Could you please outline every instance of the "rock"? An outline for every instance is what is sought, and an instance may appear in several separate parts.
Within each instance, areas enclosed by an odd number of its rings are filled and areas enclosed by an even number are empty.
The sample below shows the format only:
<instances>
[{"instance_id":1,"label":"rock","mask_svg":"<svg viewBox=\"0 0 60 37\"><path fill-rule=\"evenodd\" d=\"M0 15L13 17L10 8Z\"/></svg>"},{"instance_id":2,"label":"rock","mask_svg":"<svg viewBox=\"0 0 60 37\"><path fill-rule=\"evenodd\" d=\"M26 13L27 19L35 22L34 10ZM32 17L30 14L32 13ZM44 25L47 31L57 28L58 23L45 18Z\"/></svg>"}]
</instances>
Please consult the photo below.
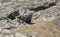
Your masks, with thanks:
<instances>
[{"instance_id":1,"label":"rock","mask_svg":"<svg viewBox=\"0 0 60 37\"><path fill-rule=\"evenodd\" d=\"M31 13L26 14L28 15L24 14L24 16L19 16L19 18L18 16L19 20L21 20L26 23L30 24L32 19L33 14Z\"/></svg>"},{"instance_id":2,"label":"rock","mask_svg":"<svg viewBox=\"0 0 60 37\"><path fill-rule=\"evenodd\" d=\"M58 0L0 0L0 29L1 27L0 32L1 33L0 36L3 37L10 37L8 36L12 37L16 37L14 36L18 37L60 37L60 32L59 34L60 30L57 29L60 28L60 24L59 26L60 22L59 23L60 19L56 19L60 17L60 2L59 4L60 1ZM29 25L33 22L35 23L33 25ZM23 24L26 23L26 25ZM9 30L4 30L7 29ZM20 33L15 33L18 32ZM23 22L25 23L22 23ZM23 25L23 26L22 27L22 25ZM2 29L2 30L1 31L1 29ZM10 31L11 30L13 31ZM14 32L15 31L17 32ZM21 33L23 34L20 34ZM29 36L27 36L27 35L28 35Z\"/></svg>"},{"instance_id":3,"label":"rock","mask_svg":"<svg viewBox=\"0 0 60 37\"><path fill-rule=\"evenodd\" d=\"M15 36L18 37L28 37L26 35L18 33L16 33Z\"/></svg>"},{"instance_id":4,"label":"rock","mask_svg":"<svg viewBox=\"0 0 60 37\"><path fill-rule=\"evenodd\" d=\"M7 28L6 29L10 28L14 28L19 26L20 23L17 21L17 19L11 21L10 19L10 21L5 19L6 20L1 20L0 23L0 28L5 28L3 29Z\"/></svg>"},{"instance_id":5,"label":"rock","mask_svg":"<svg viewBox=\"0 0 60 37\"><path fill-rule=\"evenodd\" d=\"M0 37L28 37L23 34L11 31L12 30L1 29L0 32Z\"/></svg>"},{"instance_id":6,"label":"rock","mask_svg":"<svg viewBox=\"0 0 60 37\"><path fill-rule=\"evenodd\" d=\"M19 10L18 10L16 11L15 11L7 16L8 18L12 20L16 19L16 18L19 14Z\"/></svg>"},{"instance_id":7,"label":"rock","mask_svg":"<svg viewBox=\"0 0 60 37\"><path fill-rule=\"evenodd\" d=\"M59 17L60 16L60 12L59 8L60 8L57 4L56 6L54 6L43 11L42 10L43 15L41 16L43 16L43 20L46 21L50 21L54 20L54 19ZM44 12L45 12L45 13L44 14Z\"/></svg>"},{"instance_id":8,"label":"rock","mask_svg":"<svg viewBox=\"0 0 60 37\"><path fill-rule=\"evenodd\" d=\"M41 0L33 0L33 1L32 0L29 1L29 0L21 1L21 0L19 1L19 0L16 1L16 0L15 1L14 0L11 0L10 1L9 0L7 1L7 0L4 1L3 0L1 0L1 3L2 5L1 6L4 7L4 9L2 8L3 10L1 11L1 16L0 16L0 19L1 17L5 17L14 12L14 9L20 8L19 11L19 13L22 7L22 12L23 14L26 14L24 13L25 11L28 11L27 13L29 13L29 11L28 10L26 10L26 8L32 8L33 7L33 8L36 8L40 6L44 6L45 3L48 2L47 5L49 5L50 3L55 3L55 0L52 1L52 0L50 0L48 1L46 0L47 1L43 0L41 1ZM12 2L10 4L6 4L10 2ZM4 13L2 13L3 11ZM25 8L25 10L24 9ZM12 10L10 11L10 10ZM32 2L31 2L32 1ZM21 4L22 3L22 4ZM49 4L48 4L49 3ZM24 12L23 11L24 11ZM28 15L28 14L27 15Z\"/></svg>"},{"instance_id":9,"label":"rock","mask_svg":"<svg viewBox=\"0 0 60 37\"><path fill-rule=\"evenodd\" d=\"M0 30L0 37L14 37L15 35L15 33L9 30L7 30L3 29L5 30Z\"/></svg>"},{"instance_id":10,"label":"rock","mask_svg":"<svg viewBox=\"0 0 60 37\"><path fill-rule=\"evenodd\" d=\"M0 23L0 28L5 28L9 27L10 23L7 23L7 20L1 20ZM4 23L3 24L3 22L4 22Z\"/></svg>"},{"instance_id":11,"label":"rock","mask_svg":"<svg viewBox=\"0 0 60 37\"><path fill-rule=\"evenodd\" d=\"M60 18L57 18L52 21L55 25L57 29L58 28L59 30L60 26Z\"/></svg>"}]
</instances>

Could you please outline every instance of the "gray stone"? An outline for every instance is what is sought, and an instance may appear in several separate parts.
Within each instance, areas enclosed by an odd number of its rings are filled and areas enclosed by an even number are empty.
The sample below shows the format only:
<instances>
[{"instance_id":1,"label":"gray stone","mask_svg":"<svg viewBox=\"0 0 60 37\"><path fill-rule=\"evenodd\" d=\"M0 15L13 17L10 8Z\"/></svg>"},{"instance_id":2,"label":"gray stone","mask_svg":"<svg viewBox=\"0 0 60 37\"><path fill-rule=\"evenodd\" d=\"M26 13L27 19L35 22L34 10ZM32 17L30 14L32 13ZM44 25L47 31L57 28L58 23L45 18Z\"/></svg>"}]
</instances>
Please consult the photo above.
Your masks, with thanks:
<instances>
[{"instance_id":1,"label":"gray stone","mask_svg":"<svg viewBox=\"0 0 60 37\"><path fill-rule=\"evenodd\" d=\"M43 20L46 21L51 21L55 19L56 18L60 17L60 8L58 3L57 5L47 9L41 12L43 13L42 17L43 15Z\"/></svg>"},{"instance_id":2,"label":"gray stone","mask_svg":"<svg viewBox=\"0 0 60 37\"><path fill-rule=\"evenodd\" d=\"M60 18L57 18L52 21L55 25L56 28L60 29Z\"/></svg>"},{"instance_id":3,"label":"gray stone","mask_svg":"<svg viewBox=\"0 0 60 37\"><path fill-rule=\"evenodd\" d=\"M43 15L44 17L45 13L43 13L47 11L46 9L48 9L49 10L48 8L50 8L51 6L55 6L56 5L56 0L2 0L0 1L0 18L1 20L0 20L0 28L18 27L21 24L19 21L20 21L19 18L17 18L18 17L21 16L21 17L24 17L22 21L25 21L26 22L26 21L30 21L31 22L32 19L33 21ZM14 15L14 12L16 12L17 10L19 10L17 13L18 13L18 16ZM53 16L53 17L58 16L53 13L51 13L51 16ZM50 18L50 15L49 15L50 13L47 15L47 13L46 13L46 17L49 17ZM32 14L31 18L29 18L31 13ZM14 19L12 21L11 18L13 18L14 17ZM4 16L6 19L4 19ZM46 11L44 11L45 9ZM43 12L41 12L42 10ZM9 22L7 22L8 20ZM50 10L52 9L52 8ZM14 16L12 17L12 16ZM9 18L9 17L11 17ZM32 10L31 9L32 9ZM36 10L37 10L37 11ZM12 14L13 13L13 14ZM11 14L11 15L10 15ZM54 14L54 15L53 14ZM10 15L10 16L9 16ZM49 16L48 15L49 15ZM9 16L9 17L8 17ZM2 19L1 18L2 18ZM50 19L49 19L50 20ZM19 20L19 21L18 21Z\"/></svg>"},{"instance_id":4,"label":"gray stone","mask_svg":"<svg viewBox=\"0 0 60 37\"><path fill-rule=\"evenodd\" d=\"M60 0L0 0L0 28L3 29L3 30L0 30L0 37L28 37L25 35L24 34L17 33L10 31L10 29L16 28L20 26L21 23L23 23L21 21L28 23L28 22L31 23L32 21L35 21L36 19L41 18L40 20L43 20L43 21L48 21L49 23L50 21L53 22L56 25L57 28L60 27L60 18L57 19L57 17L60 17L60 3L59 4ZM37 37L35 35L33 35L29 37ZM4 29L9 29L9 30L4 30ZM13 13L17 11L17 13ZM19 10L18 12L17 10ZM16 14L17 14L17 15ZM14 18L13 18L14 17ZM41 17L42 17L42 18ZM27 22L26 21L27 21ZM41 22L42 23L42 22ZM30 35L31 35L31 34ZM53 35L52 35L53 36ZM49 36L50 37L50 36Z\"/></svg>"},{"instance_id":5,"label":"gray stone","mask_svg":"<svg viewBox=\"0 0 60 37\"><path fill-rule=\"evenodd\" d=\"M15 33L9 30L7 30L3 29L3 31L1 28L0 33L0 37L14 37L15 35Z\"/></svg>"},{"instance_id":6,"label":"gray stone","mask_svg":"<svg viewBox=\"0 0 60 37\"><path fill-rule=\"evenodd\" d=\"M5 29L0 29L0 37L28 37L26 35L19 33L9 30Z\"/></svg>"},{"instance_id":7,"label":"gray stone","mask_svg":"<svg viewBox=\"0 0 60 37\"><path fill-rule=\"evenodd\" d=\"M19 26L19 23L16 19L11 21L12 20L9 21L5 19L6 20L1 20L0 23L0 28L6 28L17 27Z\"/></svg>"}]
</instances>

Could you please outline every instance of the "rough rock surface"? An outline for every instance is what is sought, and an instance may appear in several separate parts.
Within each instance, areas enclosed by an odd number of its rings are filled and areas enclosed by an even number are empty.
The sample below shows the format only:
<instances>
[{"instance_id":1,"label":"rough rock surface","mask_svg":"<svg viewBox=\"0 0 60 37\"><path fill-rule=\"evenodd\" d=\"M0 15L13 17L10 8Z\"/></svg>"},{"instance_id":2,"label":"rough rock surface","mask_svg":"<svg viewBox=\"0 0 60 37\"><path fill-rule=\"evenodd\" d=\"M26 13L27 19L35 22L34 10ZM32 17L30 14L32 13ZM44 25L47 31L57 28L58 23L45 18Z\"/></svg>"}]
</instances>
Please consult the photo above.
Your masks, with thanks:
<instances>
[{"instance_id":1,"label":"rough rock surface","mask_svg":"<svg viewBox=\"0 0 60 37\"><path fill-rule=\"evenodd\" d=\"M8 36L13 37L60 37L60 0L0 0L0 30L1 28L0 33L0 37L10 37ZM19 32L15 34L12 34L16 32ZM11 29L12 32L10 32ZM12 33L11 35L9 34ZM8 30L5 30L6 29ZM7 31L7 32L6 33L6 31ZM21 34L20 35L20 33L21 33Z\"/></svg>"},{"instance_id":2,"label":"rough rock surface","mask_svg":"<svg viewBox=\"0 0 60 37\"><path fill-rule=\"evenodd\" d=\"M15 32L10 30L4 29L0 29L0 37L28 37L24 35L23 35L20 33Z\"/></svg>"}]
</instances>

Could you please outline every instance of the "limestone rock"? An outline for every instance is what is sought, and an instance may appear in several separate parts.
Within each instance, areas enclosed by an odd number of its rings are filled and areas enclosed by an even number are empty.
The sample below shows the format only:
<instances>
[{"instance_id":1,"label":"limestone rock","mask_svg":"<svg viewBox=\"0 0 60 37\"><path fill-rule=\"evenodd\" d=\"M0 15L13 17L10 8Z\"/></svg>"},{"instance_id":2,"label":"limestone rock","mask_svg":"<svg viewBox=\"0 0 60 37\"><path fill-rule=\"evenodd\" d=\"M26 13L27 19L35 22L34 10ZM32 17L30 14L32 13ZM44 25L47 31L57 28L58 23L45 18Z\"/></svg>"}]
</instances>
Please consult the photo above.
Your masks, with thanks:
<instances>
[{"instance_id":1,"label":"limestone rock","mask_svg":"<svg viewBox=\"0 0 60 37\"><path fill-rule=\"evenodd\" d=\"M12 31L11 30L1 29L0 32L0 37L28 37L23 34Z\"/></svg>"},{"instance_id":2,"label":"limestone rock","mask_svg":"<svg viewBox=\"0 0 60 37\"><path fill-rule=\"evenodd\" d=\"M56 18L60 17L60 9L58 8L60 8L58 4L57 5L47 9L44 11L42 11L46 13L43 13L43 20L46 21L51 21L55 19Z\"/></svg>"},{"instance_id":3,"label":"limestone rock","mask_svg":"<svg viewBox=\"0 0 60 37\"><path fill-rule=\"evenodd\" d=\"M58 19L60 16L60 0L0 0L0 29L1 27L0 32L0 37L10 37L8 36L12 37L16 37L14 36L19 37L60 37L60 28L59 30L60 26L60 19ZM23 22L24 22L24 23L23 24ZM30 23L32 24L29 24ZM6 29L6 30L5 31L5 29ZM8 29L8 30L7 31L7 29ZM18 34L18 32L19 32L19 33ZM20 33L21 33L21 34L20 35Z\"/></svg>"},{"instance_id":4,"label":"limestone rock","mask_svg":"<svg viewBox=\"0 0 60 37\"><path fill-rule=\"evenodd\" d=\"M55 25L58 30L60 27L60 18L57 18L52 21Z\"/></svg>"}]
</instances>

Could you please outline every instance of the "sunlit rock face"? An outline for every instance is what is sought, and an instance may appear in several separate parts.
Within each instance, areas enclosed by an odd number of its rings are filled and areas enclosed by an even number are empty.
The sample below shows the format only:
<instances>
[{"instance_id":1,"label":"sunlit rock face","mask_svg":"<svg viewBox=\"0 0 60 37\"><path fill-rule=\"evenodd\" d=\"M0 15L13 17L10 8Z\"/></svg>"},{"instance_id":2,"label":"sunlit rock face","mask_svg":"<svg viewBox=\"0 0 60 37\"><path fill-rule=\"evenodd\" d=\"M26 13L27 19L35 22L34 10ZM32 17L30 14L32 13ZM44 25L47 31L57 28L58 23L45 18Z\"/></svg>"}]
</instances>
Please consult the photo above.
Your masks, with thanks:
<instances>
[{"instance_id":1,"label":"sunlit rock face","mask_svg":"<svg viewBox=\"0 0 60 37\"><path fill-rule=\"evenodd\" d=\"M43 15L43 20L46 21L51 21L55 20L55 19L60 17L60 8L58 3L57 5L47 9L42 12L44 12Z\"/></svg>"},{"instance_id":2,"label":"sunlit rock face","mask_svg":"<svg viewBox=\"0 0 60 37\"><path fill-rule=\"evenodd\" d=\"M60 2L60 0L0 0L0 27L2 30L0 30L0 32L3 31L1 35L1 37L2 35L5 35L5 37L6 37L7 34L10 35L10 33L9 30L11 30L14 31L14 28L16 32L19 32L19 33L14 34L16 35L16 37L44 37L44 36L51 37L51 36L53 37L58 34L53 34L53 35L51 35L52 33L49 32L49 31L53 31L53 33L55 32L55 28L57 28L56 30L58 31L57 29L60 27L59 23L60 24L59 20L60 21L60 19L57 19L60 18L60 3L59 2ZM10 37L14 37L13 34ZM23 34L20 34L20 31L21 31L21 33L23 33ZM29 34L27 35L27 33L26 32L28 32ZM8 29L4 31L4 29ZM30 34L30 30L32 30ZM14 33L14 32L11 32L11 33ZM28 30L26 28L28 28ZM6 33L6 36L5 33ZM29 25L27 26L27 25ZM22 26L22 28L21 27ZM34 31L36 31L34 32ZM41 33L39 34L39 33ZM33 35L33 34L35 34ZM47 34L49 34L47 35ZM20 36L20 35L22 35ZM21 29L20 28L21 28ZM7 32L6 31L7 31ZM24 32L25 32L25 33ZM41 35L41 36L40 36ZM4 37L4 36L3 36ZM8 36L7 36L8 37ZM60 36L59 37L60 37Z\"/></svg>"},{"instance_id":3,"label":"sunlit rock face","mask_svg":"<svg viewBox=\"0 0 60 37\"><path fill-rule=\"evenodd\" d=\"M55 25L58 30L60 27L60 18L57 18L52 21Z\"/></svg>"},{"instance_id":4,"label":"sunlit rock face","mask_svg":"<svg viewBox=\"0 0 60 37\"><path fill-rule=\"evenodd\" d=\"M10 27L18 27L20 23L21 24L21 21L24 21L25 23L28 23L28 22L30 23L38 18L41 16L45 14L43 10L45 10L51 7L56 5L56 0L2 0L0 1L0 19L2 20L0 22L2 26L0 28L10 28ZM48 21L52 21L50 19L54 19L54 18L51 18L49 17L50 15L49 14L45 16L50 18L49 18L46 19L44 18L43 19L45 19L45 22L47 19ZM4 25L4 27L2 27ZM48 15L49 15L49 16ZM18 18L19 17L19 18ZM21 19L22 19L22 20ZM20 20L21 20L21 21ZM4 23L3 22L4 22ZM10 25L11 24L11 25Z\"/></svg>"},{"instance_id":5,"label":"sunlit rock face","mask_svg":"<svg viewBox=\"0 0 60 37\"><path fill-rule=\"evenodd\" d=\"M0 29L0 37L28 37L26 35L19 33L9 30L3 29L4 30Z\"/></svg>"}]
</instances>

